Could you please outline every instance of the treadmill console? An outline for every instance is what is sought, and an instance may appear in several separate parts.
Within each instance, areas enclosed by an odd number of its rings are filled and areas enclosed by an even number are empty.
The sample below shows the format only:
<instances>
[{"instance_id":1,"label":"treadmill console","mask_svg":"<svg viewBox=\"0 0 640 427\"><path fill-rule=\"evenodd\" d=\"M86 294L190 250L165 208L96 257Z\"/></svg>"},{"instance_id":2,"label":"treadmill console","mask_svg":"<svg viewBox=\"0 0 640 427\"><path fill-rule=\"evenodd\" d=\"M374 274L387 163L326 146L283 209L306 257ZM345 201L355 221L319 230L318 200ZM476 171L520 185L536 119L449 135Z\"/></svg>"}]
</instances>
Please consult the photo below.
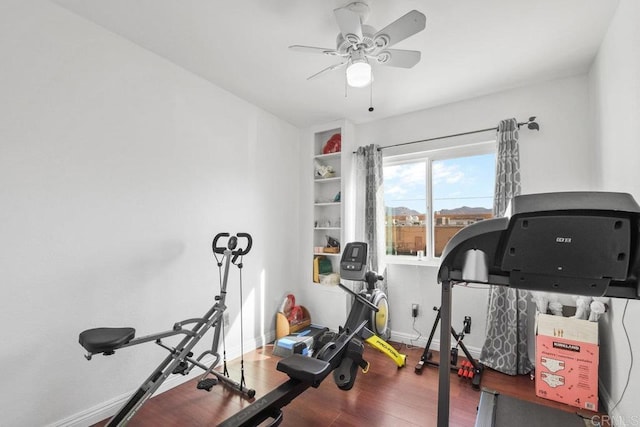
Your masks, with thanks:
<instances>
[{"instance_id":1,"label":"treadmill console","mask_svg":"<svg viewBox=\"0 0 640 427\"><path fill-rule=\"evenodd\" d=\"M351 242L346 244L340 263L340 275L342 279L357 281L364 281L365 279L367 259L367 252L368 248L366 243L362 242Z\"/></svg>"}]
</instances>

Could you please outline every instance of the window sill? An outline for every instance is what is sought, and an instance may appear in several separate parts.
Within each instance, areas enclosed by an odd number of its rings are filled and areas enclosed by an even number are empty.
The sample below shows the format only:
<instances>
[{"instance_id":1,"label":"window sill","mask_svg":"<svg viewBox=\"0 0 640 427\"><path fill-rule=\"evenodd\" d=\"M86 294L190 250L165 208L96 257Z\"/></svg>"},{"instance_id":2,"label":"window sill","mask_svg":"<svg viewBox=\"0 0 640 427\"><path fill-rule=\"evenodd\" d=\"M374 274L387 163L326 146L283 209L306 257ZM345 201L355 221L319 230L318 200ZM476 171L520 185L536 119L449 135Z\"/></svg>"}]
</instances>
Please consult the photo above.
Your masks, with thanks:
<instances>
[{"instance_id":1,"label":"window sill","mask_svg":"<svg viewBox=\"0 0 640 427\"><path fill-rule=\"evenodd\" d=\"M385 256L385 263L395 265L409 265L429 267L440 267L440 258L427 258L419 259L415 256Z\"/></svg>"}]
</instances>

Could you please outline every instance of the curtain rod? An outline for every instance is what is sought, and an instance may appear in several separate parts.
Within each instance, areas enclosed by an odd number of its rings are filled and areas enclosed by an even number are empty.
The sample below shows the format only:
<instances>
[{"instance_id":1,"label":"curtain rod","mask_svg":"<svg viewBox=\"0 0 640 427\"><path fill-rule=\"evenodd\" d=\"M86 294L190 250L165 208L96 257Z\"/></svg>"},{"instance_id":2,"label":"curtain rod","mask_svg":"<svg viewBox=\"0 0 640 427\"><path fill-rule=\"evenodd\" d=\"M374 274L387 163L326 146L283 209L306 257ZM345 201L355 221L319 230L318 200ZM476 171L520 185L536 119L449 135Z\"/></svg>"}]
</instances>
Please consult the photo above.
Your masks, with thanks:
<instances>
[{"instance_id":1,"label":"curtain rod","mask_svg":"<svg viewBox=\"0 0 640 427\"><path fill-rule=\"evenodd\" d=\"M499 127L493 127L489 128L477 130L442 136L419 140L380 147L378 149L379 151L385 149L402 146L413 144L438 140L478 133L490 131L497 131ZM535 122L536 116L530 116L528 121L522 122L517 123L518 128L526 124L528 129L533 130L539 130L539 124Z\"/></svg>"}]
</instances>

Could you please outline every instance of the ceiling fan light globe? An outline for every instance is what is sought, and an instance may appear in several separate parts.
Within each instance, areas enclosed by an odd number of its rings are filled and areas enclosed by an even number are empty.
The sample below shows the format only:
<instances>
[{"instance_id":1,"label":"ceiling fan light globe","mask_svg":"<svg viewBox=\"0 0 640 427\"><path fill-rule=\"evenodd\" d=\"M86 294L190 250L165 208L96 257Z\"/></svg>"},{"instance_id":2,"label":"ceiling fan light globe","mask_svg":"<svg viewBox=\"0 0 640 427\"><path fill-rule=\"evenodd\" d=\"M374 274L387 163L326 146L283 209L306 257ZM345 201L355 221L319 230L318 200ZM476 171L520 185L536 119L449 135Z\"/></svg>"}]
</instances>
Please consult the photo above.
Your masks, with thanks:
<instances>
[{"instance_id":1,"label":"ceiling fan light globe","mask_svg":"<svg viewBox=\"0 0 640 427\"><path fill-rule=\"evenodd\" d=\"M371 66L368 62L357 62L349 65L346 71L347 84L352 87L360 88L366 86L370 84L372 79Z\"/></svg>"}]
</instances>

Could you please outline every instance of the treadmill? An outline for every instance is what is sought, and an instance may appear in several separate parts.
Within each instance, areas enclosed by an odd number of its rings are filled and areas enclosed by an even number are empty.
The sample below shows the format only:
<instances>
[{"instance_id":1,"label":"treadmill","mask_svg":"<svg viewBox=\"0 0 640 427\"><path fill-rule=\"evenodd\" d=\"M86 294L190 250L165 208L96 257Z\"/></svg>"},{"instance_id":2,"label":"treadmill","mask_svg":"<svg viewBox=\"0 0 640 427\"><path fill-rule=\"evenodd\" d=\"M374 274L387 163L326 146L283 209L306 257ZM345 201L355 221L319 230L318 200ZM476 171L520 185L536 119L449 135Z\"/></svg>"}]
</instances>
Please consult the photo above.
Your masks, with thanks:
<instances>
[{"instance_id":1,"label":"treadmill","mask_svg":"<svg viewBox=\"0 0 640 427\"><path fill-rule=\"evenodd\" d=\"M440 348L451 348L451 288L458 283L481 283L529 290L631 299L640 299L640 290L638 285L640 208L631 195L624 193L602 192L560 192L517 196L512 199L505 217L484 220L466 227L454 236L444 248L438 273L438 280L441 284L441 311ZM449 423L450 375L448 364L441 364L439 370L438 415L437 427L447 427ZM480 409L493 408L491 412L479 411L478 426L494 426L496 402L490 395L483 394Z\"/></svg>"}]
</instances>

